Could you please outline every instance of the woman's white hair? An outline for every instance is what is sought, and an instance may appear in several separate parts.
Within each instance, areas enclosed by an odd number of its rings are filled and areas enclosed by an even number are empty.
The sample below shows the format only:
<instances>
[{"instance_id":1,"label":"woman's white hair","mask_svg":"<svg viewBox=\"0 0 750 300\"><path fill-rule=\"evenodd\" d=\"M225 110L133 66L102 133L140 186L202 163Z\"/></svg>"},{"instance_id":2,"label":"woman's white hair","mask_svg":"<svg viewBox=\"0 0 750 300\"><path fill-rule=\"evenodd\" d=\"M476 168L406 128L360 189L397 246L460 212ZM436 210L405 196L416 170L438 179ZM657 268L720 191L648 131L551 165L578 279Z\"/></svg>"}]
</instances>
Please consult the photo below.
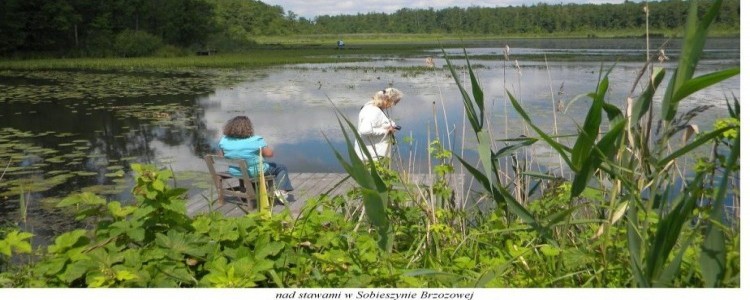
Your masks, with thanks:
<instances>
[{"instance_id":1,"label":"woman's white hair","mask_svg":"<svg viewBox=\"0 0 750 300\"><path fill-rule=\"evenodd\" d=\"M377 106L383 108L387 108L396 105L401 99L403 95L402 92L397 89L393 88L387 88L377 92L373 97L372 102Z\"/></svg>"}]
</instances>

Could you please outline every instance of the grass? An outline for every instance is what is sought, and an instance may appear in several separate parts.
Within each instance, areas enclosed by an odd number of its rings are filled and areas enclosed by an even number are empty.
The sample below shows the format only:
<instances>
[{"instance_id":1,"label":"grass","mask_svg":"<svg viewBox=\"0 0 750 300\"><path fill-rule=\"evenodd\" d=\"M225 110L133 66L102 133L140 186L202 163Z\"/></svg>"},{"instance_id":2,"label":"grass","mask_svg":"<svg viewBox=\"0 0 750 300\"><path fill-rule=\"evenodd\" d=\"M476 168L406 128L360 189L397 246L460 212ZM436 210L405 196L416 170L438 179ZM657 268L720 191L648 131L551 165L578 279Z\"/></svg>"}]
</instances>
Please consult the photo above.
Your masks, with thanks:
<instances>
[{"instance_id":1,"label":"grass","mask_svg":"<svg viewBox=\"0 0 750 300\"><path fill-rule=\"evenodd\" d=\"M0 61L0 69L32 70L39 69L84 69L107 70L172 69L215 68L253 68L287 64L336 62L360 60L363 58L342 58L335 56L335 50L294 48L277 48L253 49L247 53L233 54L222 54L210 56L158 57L124 58L73 58L51 59L7 60Z\"/></svg>"},{"instance_id":2,"label":"grass","mask_svg":"<svg viewBox=\"0 0 750 300\"><path fill-rule=\"evenodd\" d=\"M335 48L337 40L344 40L348 46L358 47L359 46L404 44L437 46L446 45L464 44L468 41L481 42L501 41L511 39L548 39L571 38L640 38L644 36L643 31L638 29L626 29L603 32L593 32L586 30L571 32L539 33L521 33L501 35L473 34L447 33L414 34L394 33L358 33L336 34L306 34L275 36L261 36L254 38L259 44L276 45L309 45ZM739 33L736 29L714 28L708 35L713 38L726 37L739 37ZM672 38L679 38L684 36L684 30L656 30L651 36L660 36Z\"/></svg>"}]
</instances>

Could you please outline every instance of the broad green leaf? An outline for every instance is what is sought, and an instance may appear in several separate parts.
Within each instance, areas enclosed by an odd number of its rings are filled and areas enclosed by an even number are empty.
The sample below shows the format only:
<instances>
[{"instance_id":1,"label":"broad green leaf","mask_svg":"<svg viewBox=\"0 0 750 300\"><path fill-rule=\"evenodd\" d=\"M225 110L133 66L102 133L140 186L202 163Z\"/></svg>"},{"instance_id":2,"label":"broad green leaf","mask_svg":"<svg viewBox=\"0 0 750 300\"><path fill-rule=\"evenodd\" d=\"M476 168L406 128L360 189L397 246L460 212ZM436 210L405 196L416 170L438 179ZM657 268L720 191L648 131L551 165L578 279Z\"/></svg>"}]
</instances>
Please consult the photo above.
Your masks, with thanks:
<instances>
[{"instance_id":1,"label":"broad green leaf","mask_svg":"<svg viewBox=\"0 0 750 300\"><path fill-rule=\"evenodd\" d=\"M134 212L137 208L137 207L132 206L128 206L122 207L121 203L117 201L113 201L108 204L108 209L111 215L117 218L124 218L128 216Z\"/></svg>"},{"instance_id":2,"label":"broad green leaf","mask_svg":"<svg viewBox=\"0 0 750 300\"><path fill-rule=\"evenodd\" d=\"M0 254L3 254L9 257L12 255L12 251L14 248L16 253L30 253L32 249L31 250L31 245L28 240L34 235L26 232L20 232L15 230L10 232L6 235L4 239L0 240Z\"/></svg>"},{"instance_id":3,"label":"broad green leaf","mask_svg":"<svg viewBox=\"0 0 750 300\"><path fill-rule=\"evenodd\" d=\"M255 258L258 259L263 259L269 256L273 256L278 254L285 246L285 244L280 242L272 242L267 244L260 249L256 250L255 254Z\"/></svg>"},{"instance_id":4,"label":"broad green leaf","mask_svg":"<svg viewBox=\"0 0 750 300\"><path fill-rule=\"evenodd\" d=\"M129 271L125 270L119 270L121 271L117 271L115 276L116 280L121 281L127 281L137 279L138 277L137 275Z\"/></svg>"},{"instance_id":5,"label":"broad green leaf","mask_svg":"<svg viewBox=\"0 0 750 300\"><path fill-rule=\"evenodd\" d=\"M85 236L87 231L83 229L79 229L73 231L67 232L55 238L55 244L48 246L48 252L53 253L62 253L75 246L81 245L89 240Z\"/></svg>"},{"instance_id":6,"label":"broad green leaf","mask_svg":"<svg viewBox=\"0 0 750 300\"><path fill-rule=\"evenodd\" d=\"M93 205L91 206L100 205L106 205L106 200L92 193L88 192L81 193L72 195L65 198L57 204L57 207L66 207L76 205Z\"/></svg>"}]
</instances>

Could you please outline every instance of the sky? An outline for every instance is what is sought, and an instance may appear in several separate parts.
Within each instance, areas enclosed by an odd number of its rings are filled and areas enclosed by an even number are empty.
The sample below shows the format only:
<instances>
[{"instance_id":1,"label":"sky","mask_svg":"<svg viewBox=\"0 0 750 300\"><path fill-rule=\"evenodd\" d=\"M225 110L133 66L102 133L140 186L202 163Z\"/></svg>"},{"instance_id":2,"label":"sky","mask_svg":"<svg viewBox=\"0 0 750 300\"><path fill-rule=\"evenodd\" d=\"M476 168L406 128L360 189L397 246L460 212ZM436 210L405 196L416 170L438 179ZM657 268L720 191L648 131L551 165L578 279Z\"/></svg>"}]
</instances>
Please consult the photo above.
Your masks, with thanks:
<instances>
[{"instance_id":1,"label":"sky","mask_svg":"<svg viewBox=\"0 0 750 300\"><path fill-rule=\"evenodd\" d=\"M495 7L518 6L525 5L529 6L539 3L559 4L576 3L591 3L595 4L608 3L622 3L626 0L260 0L268 5L277 5L283 7L285 11L291 11L301 17L312 19L316 16L321 15L332 15L378 12L391 13L403 8L424 9L429 8L440 9L450 7L468 7L472 6L487 7Z\"/></svg>"}]
</instances>

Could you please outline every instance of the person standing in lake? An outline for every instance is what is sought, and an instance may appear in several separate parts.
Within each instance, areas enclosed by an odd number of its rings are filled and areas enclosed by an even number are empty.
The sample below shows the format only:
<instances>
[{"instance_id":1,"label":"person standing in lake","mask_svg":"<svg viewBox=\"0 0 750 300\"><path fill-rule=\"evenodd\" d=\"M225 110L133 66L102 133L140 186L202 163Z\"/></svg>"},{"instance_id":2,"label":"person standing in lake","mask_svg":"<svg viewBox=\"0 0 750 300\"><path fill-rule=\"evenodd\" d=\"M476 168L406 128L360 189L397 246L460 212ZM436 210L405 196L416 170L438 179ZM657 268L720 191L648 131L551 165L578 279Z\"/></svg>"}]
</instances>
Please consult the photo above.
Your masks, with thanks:
<instances>
[{"instance_id":1,"label":"person standing in lake","mask_svg":"<svg viewBox=\"0 0 750 300\"><path fill-rule=\"evenodd\" d=\"M273 151L266 143L263 137L254 134L253 126L249 118L245 116L237 116L227 122L223 129L223 137L219 140L220 155L230 159L242 159L247 162L249 175L253 177L257 177L261 171L259 167L260 156L267 157L273 157ZM285 165L272 162L263 161L262 172L266 175L273 175L277 186L275 190L276 197L285 202L288 197L288 193L293 190L288 174L287 169ZM239 168L234 166L229 166L229 173L234 176L242 176Z\"/></svg>"},{"instance_id":2,"label":"person standing in lake","mask_svg":"<svg viewBox=\"0 0 750 300\"><path fill-rule=\"evenodd\" d=\"M401 128L386 115L385 111L399 103L402 97L402 93L398 90L394 88L387 88L376 93L371 100L366 103L361 109L359 113L358 131L372 160L376 161L381 159L390 157L391 137L396 130ZM361 149L358 142L355 142L355 149L357 156L364 161L368 160L367 156Z\"/></svg>"}]
</instances>

